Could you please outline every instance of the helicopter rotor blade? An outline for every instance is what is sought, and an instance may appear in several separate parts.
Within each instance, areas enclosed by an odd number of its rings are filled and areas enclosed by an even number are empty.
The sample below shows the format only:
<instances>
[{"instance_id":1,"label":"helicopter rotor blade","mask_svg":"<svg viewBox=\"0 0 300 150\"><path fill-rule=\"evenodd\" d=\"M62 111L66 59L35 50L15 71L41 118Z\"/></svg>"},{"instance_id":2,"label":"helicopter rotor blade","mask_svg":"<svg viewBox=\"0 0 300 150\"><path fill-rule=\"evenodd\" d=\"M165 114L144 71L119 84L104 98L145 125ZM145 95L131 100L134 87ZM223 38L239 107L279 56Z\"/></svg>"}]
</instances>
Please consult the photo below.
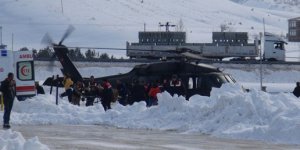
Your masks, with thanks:
<instances>
[{"instance_id":1,"label":"helicopter rotor blade","mask_svg":"<svg viewBox=\"0 0 300 150\"><path fill-rule=\"evenodd\" d=\"M68 29L67 29L62 38L60 42L59 41L59 45L61 45L65 39L69 37L69 36L75 29L75 27L71 25L69 25Z\"/></svg>"},{"instance_id":2,"label":"helicopter rotor blade","mask_svg":"<svg viewBox=\"0 0 300 150\"><path fill-rule=\"evenodd\" d=\"M54 44L54 43L50 35L48 34L50 33L46 33L42 39L41 43L44 44L48 46L53 46Z\"/></svg>"}]
</instances>

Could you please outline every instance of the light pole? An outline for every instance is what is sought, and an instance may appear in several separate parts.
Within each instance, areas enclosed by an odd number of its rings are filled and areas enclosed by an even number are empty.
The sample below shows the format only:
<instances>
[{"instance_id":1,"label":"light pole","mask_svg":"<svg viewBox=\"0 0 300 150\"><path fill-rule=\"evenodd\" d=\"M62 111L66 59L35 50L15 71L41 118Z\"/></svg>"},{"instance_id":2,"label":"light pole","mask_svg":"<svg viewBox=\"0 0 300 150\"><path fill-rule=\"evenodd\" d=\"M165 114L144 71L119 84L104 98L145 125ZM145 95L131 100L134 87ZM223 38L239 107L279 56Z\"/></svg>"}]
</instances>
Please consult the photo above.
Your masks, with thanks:
<instances>
[{"instance_id":1,"label":"light pole","mask_svg":"<svg viewBox=\"0 0 300 150\"><path fill-rule=\"evenodd\" d=\"M2 42L2 26L0 26L0 45L4 44Z\"/></svg>"},{"instance_id":2,"label":"light pole","mask_svg":"<svg viewBox=\"0 0 300 150\"><path fill-rule=\"evenodd\" d=\"M61 2L62 14L64 13L63 10L63 0L61 0Z\"/></svg>"},{"instance_id":3,"label":"light pole","mask_svg":"<svg viewBox=\"0 0 300 150\"><path fill-rule=\"evenodd\" d=\"M260 33L260 42L261 40L260 45L259 55L260 57L260 88L263 92L264 88L263 90L263 77L261 76L263 76L262 61L262 53L263 45L261 44L265 44L263 42L264 38L263 37L263 33Z\"/></svg>"}]
</instances>

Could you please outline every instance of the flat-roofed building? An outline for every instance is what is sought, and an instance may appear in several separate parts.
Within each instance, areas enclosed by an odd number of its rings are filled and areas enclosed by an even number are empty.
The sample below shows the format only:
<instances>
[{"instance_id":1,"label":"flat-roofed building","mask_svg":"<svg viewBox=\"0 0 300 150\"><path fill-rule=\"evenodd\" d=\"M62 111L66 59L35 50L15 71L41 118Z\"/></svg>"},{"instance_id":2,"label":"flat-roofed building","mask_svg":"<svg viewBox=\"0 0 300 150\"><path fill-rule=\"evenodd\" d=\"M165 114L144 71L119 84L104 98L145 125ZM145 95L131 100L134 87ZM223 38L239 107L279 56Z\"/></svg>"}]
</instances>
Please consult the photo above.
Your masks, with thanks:
<instances>
[{"instance_id":1,"label":"flat-roofed building","mask_svg":"<svg viewBox=\"0 0 300 150\"><path fill-rule=\"evenodd\" d=\"M293 18L288 20L288 40L292 42L300 42L300 17L296 17L298 18Z\"/></svg>"}]
</instances>

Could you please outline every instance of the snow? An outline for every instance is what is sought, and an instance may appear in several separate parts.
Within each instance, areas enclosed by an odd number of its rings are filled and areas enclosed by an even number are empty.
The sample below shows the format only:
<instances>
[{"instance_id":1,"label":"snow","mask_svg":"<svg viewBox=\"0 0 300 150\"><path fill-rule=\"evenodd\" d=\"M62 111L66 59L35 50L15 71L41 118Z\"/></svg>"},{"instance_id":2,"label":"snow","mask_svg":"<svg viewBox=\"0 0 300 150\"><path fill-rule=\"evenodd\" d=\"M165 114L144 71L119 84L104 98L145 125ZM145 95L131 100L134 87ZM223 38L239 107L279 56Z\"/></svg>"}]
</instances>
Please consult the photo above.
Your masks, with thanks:
<instances>
[{"instance_id":1,"label":"snow","mask_svg":"<svg viewBox=\"0 0 300 150\"><path fill-rule=\"evenodd\" d=\"M277 91L280 93L272 94L259 91L258 88L251 88L249 93L245 92L240 84L226 84L219 88L214 88L210 97L205 97L198 95L194 95L187 102L184 97L172 96L168 93L163 93L158 96L159 105L151 108L147 108L145 102L136 103L131 106L123 106L117 103L113 104L112 109L106 112L103 109L101 104L97 103L91 107L85 107L83 101L80 107L69 104L67 99L59 99L59 105L55 105L55 94L49 95L49 88L45 87L47 95L40 95L22 102L15 101L11 118L11 125L98 125L109 125L123 128L140 129L176 130L186 134L197 133L201 133L219 137L241 139L261 140L276 143L295 144L299 144L300 140L300 101L291 93L283 93L281 88ZM111 74L128 72L130 68L115 67L109 68L84 67L79 69L85 71L85 74L92 72ZM268 81L272 82L276 85L280 78L274 78L278 75L288 77L280 83L285 84L294 82L297 78L293 77L287 78L293 74L299 73L298 71L284 72L278 72L267 70L269 77ZM244 81L252 83L257 83L256 73L252 72L233 70L227 69L226 72L232 72L234 76L249 75ZM37 75L40 79L50 74L42 67L38 68ZM239 81L243 81L243 78L238 78ZM0 116L4 114L0 111ZM53 70L59 71L57 68Z\"/></svg>"},{"instance_id":2,"label":"snow","mask_svg":"<svg viewBox=\"0 0 300 150\"><path fill-rule=\"evenodd\" d=\"M3 150L49 150L49 148L45 145L40 143L38 137L36 137L26 140L24 138L20 132L13 131L9 129L10 130L0 130L0 149Z\"/></svg>"},{"instance_id":3,"label":"snow","mask_svg":"<svg viewBox=\"0 0 300 150\"><path fill-rule=\"evenodd\" d=\"M59 105L55 106L55 97L51 95L43 95L21 102L15 101L11 120L12 124L25 125L42 125L63 124L82 125L95 124L110 125L124 128L141 129L176 130L181 131L187 134L198 132L214 136L230 138L263 140L269 142L295 144L299 144L300 140L300 101L290 93L286 94L282 93L274 95L252 89L249 93L245 93L242 89L240 85L225 84L219 89L213 89L211 97L205 97L197 95L193 96L187 101L182 97L175 96L173 97L168 93L163 93L158 96L159 105L154 107L147 108L145 102L136 103L131 106L123 106L119 104L114 104L111 110L105 112L99 103L92 107L76 106L69 104L66 99L59 99Z\"/></svg>"}]
</instances>

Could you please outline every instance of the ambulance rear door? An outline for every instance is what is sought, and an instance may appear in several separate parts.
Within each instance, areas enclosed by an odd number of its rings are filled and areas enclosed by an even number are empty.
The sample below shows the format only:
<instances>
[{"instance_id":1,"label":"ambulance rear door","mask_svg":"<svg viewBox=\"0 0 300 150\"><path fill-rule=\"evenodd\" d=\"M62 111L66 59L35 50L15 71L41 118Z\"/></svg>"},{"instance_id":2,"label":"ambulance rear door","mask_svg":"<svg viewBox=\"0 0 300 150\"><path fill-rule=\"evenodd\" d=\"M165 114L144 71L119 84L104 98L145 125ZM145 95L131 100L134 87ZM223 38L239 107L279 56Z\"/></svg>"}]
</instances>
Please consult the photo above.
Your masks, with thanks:
<instances>
[{"instance_id":1,"label":"ambulance rear door","mask_svg":"<svg viewBox=\"0 0 300 150\"><path fill-rule=\"evenodd\" d=\"M25 98L35 96L36 94L35 89L35 85L34 66L33 55L32 51L15 51L14 54L14 59L15 63L14 65L15 71L16 89L16 93L19 100L25 100Z\"/></svg>"}]
</instances>

